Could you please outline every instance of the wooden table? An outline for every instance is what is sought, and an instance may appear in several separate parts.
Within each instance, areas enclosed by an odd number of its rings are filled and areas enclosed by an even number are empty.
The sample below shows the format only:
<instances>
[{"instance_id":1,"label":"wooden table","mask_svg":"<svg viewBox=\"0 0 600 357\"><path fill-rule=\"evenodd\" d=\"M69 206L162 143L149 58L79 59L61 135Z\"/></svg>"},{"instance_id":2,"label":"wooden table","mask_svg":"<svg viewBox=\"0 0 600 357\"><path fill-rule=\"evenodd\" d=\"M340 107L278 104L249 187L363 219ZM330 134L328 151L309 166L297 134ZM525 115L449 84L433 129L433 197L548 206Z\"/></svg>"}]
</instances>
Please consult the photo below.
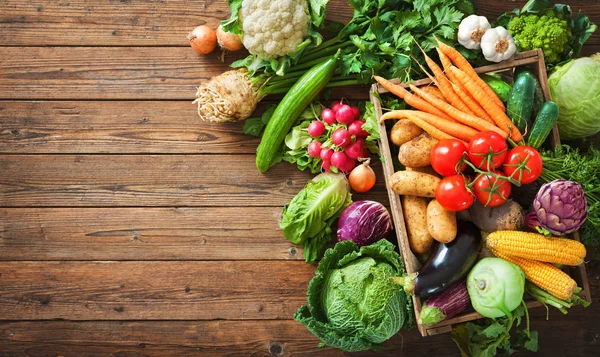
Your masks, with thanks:
<instances>
[{"instance_id":1,"label":"wooden table","mask_svg":"<svg viewBox=\"0 0 600 357\"><path fill-rule=\"evenodd\" d=\"M240 124L215 125L199 122L193 102L196 85L227 69L216 53L201 58L190 49L185 36L192 27L205 23L212 26L230 14L225 1L3 0L0 4L0 256L0 356L194 356L345 355L339 350L317 348L318 340L290 317L306 300L306 289L315 267L303 262L301 249L288 243L277 228L282 206L301 189L311 176L283 163L262 176L253 165L257 140L242 134ZM542 308L534 312L533 328L540 331L540 356L585 356L598 351L600 335L600 270L596 262L588 265L594 304L585 310L576 307L567 317L551 310L549 322ZM421 338L415 330L403 332L389 341L378 355L459 355L448 335ZM524 2L478 0L480 13L495 16ZM582 8L596 23L600 23L600 1L571 1L575 9ZM330 18L347 19L350 13L344 1L333 1L329 8ZM600 50L600 34L596 33L585 46L586 55ZM381 184L367 197L385 202L385 191ZM366 89L342 92L353 98L368 98Z\"/></svg>"}]
</instances>

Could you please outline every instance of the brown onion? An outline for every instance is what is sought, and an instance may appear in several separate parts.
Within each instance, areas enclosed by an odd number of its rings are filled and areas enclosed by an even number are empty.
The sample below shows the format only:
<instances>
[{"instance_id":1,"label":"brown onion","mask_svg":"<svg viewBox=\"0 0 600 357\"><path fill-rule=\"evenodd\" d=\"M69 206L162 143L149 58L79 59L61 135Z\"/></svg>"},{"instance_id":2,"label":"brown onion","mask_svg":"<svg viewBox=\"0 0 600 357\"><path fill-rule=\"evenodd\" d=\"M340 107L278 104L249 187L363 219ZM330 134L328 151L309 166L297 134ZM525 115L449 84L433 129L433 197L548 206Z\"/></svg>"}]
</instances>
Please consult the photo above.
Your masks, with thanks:
<instances>
[{"instance_id":1,"label":"brown onion","mask_svg":"<svg viewBox=\"0 0 600 357\"><path fill-rule=\"evenodd\" d=\"M191 46L197 53L202 54L209 54L216 48L217 40L216 32L212 28L205 25L202 25L195 28L192 32L188 34L188 38Z\"/></svg>"},{"instance_id":2,"label":"brown onion","mask_svg":"<svg viewBox=\"0 0 600 357\"><path fill-rule=\"evenodd\" d=\"M222 27L223 26L219 25L216 32L217 41L220 47L224 50L234 52L240 50L243 46L241 41L239 35L228 32L223 31Z\"/></svg>"}]
</instances>

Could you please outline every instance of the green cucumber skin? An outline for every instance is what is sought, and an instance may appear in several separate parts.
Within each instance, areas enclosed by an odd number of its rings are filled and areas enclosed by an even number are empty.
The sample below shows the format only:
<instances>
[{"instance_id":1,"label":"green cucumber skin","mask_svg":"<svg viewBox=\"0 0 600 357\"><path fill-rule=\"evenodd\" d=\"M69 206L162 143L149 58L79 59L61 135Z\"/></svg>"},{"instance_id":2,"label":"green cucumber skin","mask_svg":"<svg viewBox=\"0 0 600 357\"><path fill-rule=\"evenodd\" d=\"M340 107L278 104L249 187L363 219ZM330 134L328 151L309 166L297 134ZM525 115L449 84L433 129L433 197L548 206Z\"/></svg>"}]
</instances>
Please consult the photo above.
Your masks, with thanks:
<instances>
[{"instance_id":1,"label":"green cucumber skin","mask_svg":"<svg viewBox=\"0 0 600 357\"><path fill-rule=\"evenodd\" d=\"M502 102L506 103L508 99L510 92L512 88L511 85L501 79L495 77L491 75L484 74L480 76L496 94Z\"/></svg>"},{"instance_id":2,"label":"green cucumber skin","mask_svg":"<svg viewBox=\"0 0 600 357\"><path fill-rule=\"evenodd\" d=\"M525 132L527 125L527 123L531 118L533 110L535 90L535 78L530 73L522 72L518 74L508 99L506 107L508 116L521 132Z\"/></svg>"},{"instance_id":3,"label":"green cucumber skin","mask_svg":"<svg viewBox=\"0 0 600 357\"><path fill-rule=\"evenodd\" d=\"M536 149L540 148L545 141L557 121L559 114L559 108L554 102L548 101L542 105L537 115L528 139L528 145Z\"/></svg>"},{"instance_id":4,"label":"green cucumber skin","mask_svg":"<svg viewBox=\"0 0 600 357\"><path fill-rule=\"evenodd\" d=\"M299 116L307 107L314 98L321 92L332 77L337 65L337 55L328 60L316 65L303 74L291 88L278 105L275 110L265 129L261 140L257 148L256 165L260 172L265 172L269 169L287 134Z\"/></svg>"}]
</instances>

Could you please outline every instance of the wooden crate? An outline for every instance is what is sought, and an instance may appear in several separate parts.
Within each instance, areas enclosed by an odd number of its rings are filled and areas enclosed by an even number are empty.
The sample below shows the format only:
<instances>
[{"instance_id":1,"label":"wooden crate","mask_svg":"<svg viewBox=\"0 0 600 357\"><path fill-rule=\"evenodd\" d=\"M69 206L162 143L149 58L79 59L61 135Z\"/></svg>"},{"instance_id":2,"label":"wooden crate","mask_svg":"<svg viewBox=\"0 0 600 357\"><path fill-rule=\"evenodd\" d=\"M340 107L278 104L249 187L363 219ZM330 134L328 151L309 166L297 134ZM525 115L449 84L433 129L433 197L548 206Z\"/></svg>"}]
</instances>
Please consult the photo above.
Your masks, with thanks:
<instances>
[{"instance_id":1,"label":"wooden crate","mask_svg":"<svg viewBox=\"0 0 600 357\"><path fill-rule=\"evenodd\" d=\"M412 273L418 271L421 264L410 250L400 200L400 196L391 189L389 179L394 172L392 157L386 128L384 124L380 123L381 138L379 144L380 149L384 158L383 167L394 223L400 251L405 263L407 272ZM482 73L511 73L515 67L527 66L539 79L546 101L551 99L543 55L541 50L534 50L516 54L511 60L500 63L477 68L475 72ZM417 325L422 336L428 336L450 332L453 324L480 319L481 315L471 310L434 325ZM585 265L567 268L569 273L577 282L582 289L581 296L586 300L591 302L590 292L585 267ZM376 84L372 86L371 100L374 104L377 117L380 118L382 114L381 104L378 98L374 93L387 93L385 89ZM555 125L548 139L548 143L552 148L560 145L559 133ZM414 296L413 300L416 320L418 320L422 304L421 297ZM411 83L417 86L430 84L432 80L424 79ZM542 306L539 302L532 300L527 302L528 308ZM579 240L579 235L575 231L573 238ZM394 79L393 83L400 83ZM408 83L401 85L408 87Z\"/></svg>"}]
</instances>

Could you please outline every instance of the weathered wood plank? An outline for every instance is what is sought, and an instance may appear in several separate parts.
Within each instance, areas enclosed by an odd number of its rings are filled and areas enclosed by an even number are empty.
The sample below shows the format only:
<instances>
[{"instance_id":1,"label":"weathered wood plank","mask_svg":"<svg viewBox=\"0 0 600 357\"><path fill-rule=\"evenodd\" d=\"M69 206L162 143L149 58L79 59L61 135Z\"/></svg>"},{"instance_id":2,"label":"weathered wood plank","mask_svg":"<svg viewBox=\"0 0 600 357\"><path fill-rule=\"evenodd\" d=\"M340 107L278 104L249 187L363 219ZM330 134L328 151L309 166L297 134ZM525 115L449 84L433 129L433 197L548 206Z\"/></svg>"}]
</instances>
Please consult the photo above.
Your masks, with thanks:
<instances>
[{"instance_id":1,"label":"weathered wood plank","mask_svg":"<svg viewBox=\"0 0 600 357\"><path fill-rule=\"evenodd\" d=\"M0 45L25 46L49 45L56 46L158 46L189 46L186 34L195 27L204 24L216 28L220 20L228 18L230 13L226 0L194 1L181 0L155 1L72 0L65 2L42 0L3 0L0 4L0 33L4 33L0 40ZM346 21L353 15L346 1L332 1L327 8L328 18L338 21Z\"/></svg>"},{"instance_id":2,"label":"weathered wood plank","mask_svg":"<svg viewBox=\"0 0 600 357\"><path fill-rule=\"evenodd\" d=\"M203 82L229 69L229 57L227 63L220 62L216 53L201 57L188 48L156 47L5 47L0 52L0 99L35 99L78 100L121 99L142 101L157 100L185 100L191 103L195 98L196 88ZM367 85L333 90L335 97L360 98L366 99L368 95ZM183 107L189 107L190 103L182 103ZM230 59L241 57L237 54Z\"/></svg>"},{"instance_id":3,"label":"weathered wood plank","mask_svg":"<svg viewBox=\"0 0 600 357\"><path fill-rule=\"evenodd\" d=\"M36 46L43 45L60 46L64 45L71 46L189 46L185 35L196 26L205 24L216 28L220 20L229 17L229 10L225 0L192 2L183 0L167 1L115 1L107 0L55 2L42 0L6 0L0 3L0 32L4 35L0 39L0 45L23 46ZM527 0L509 1L491 1L475 0L478 14L495 18L504 12L509 11L524 4ZM585 0L568 1L575 13L581 9L595 23L600 23L600 2ZM351 11L346 1L333 0L327 8L328 18L338 21L347 21L351 16ZM589 47L583 50L588 54L592 53L600 48L600 34L596 33L588 40Z\"/></svg>"},{"instance_id":4,"label":"weathered wood plank","mask_svg":"<svg viewBox=\"0 0 600 357\"><path fill-rule=\"evenodd\" d=\"M74 355L83 357L126 356L169 356L174 357L209 356L349 356L344 352L330 347L318 348L319 341L300 323L290 320L224 321L145 321L141 322L103 321L84 322L64 321L0 322L0 356L21 356L49 357ZM597 354L598 335L600 326L595 316L600 312L598 307L593 305L584 310L580 307L574 308L566 317L554 310L550 315L550 319L546 321L543 307L532 312L531 328L539 331L539 350L537 354L520 352L518 356L593 356ZM351 356L457 356L461 355L448 334L422 338L416 330L404 330L383 344L383 350L355 353Z\"/></svg>"},{"instance_id":5,"label":"weathered wood plank","mask_svg":"<svg viewBox=\"0 0 600 357\"><path fill-rule=\"evenodd\" d=\"M0 207L35 206L39 207L66 206L240 206L282 206L301 190L313 175L308 172L302 172L287 163L280 163L264 174L259 173L255 166L255 155L4 155L0 155ZM387 203L382 179L370 193L354 195L355 199L371 199Z\"/></svg>"},{"instance_id":6,"label":"weathered wood plank","mask_svg":"<svg viewBox=\"0 0 600 357\"><path fill-rule=\"evenodd\" d=\"M284 238L278 224L281 213L281 207L269 207L258 209L243 207L221 207L217 208L121 208L99 209L95 208L21 209L0 209L0 261L43 260L247 260L303 260L301 247L292 244Z\"/></svg>"},{"instance_id":7,"label":"weathered wood plank","mask_svg":"<svg viewBox=\"0 0 600 357\"><path fill-rule=\"evenodd\" d=\"M246 153L254 153L259 139L243 134L242 123L223 123L219 124L204 122L200 120L195 110L195 105L190 102L170 102L158 101L146 102L128 101L124 102L82 101L59 102L51 101L0 101L0 152L5 153L179 153L184 154L225 153L229 154Z\"/></svg>"},{"instance_id":8,"label":"weathered wood plank","mask_svg":"<svg viewBox=\"0 0 600 357\"><path fill-rule=\"evenodd\" d=\"M289 319L301 304L306 301L306 289L314 271L314 266L300 261L270 261L164 262L160 261L144 262L0 262L0 316L5 320L67 319L73 320L165 320L262 319Z\"/></svg>"}]
</instances>

